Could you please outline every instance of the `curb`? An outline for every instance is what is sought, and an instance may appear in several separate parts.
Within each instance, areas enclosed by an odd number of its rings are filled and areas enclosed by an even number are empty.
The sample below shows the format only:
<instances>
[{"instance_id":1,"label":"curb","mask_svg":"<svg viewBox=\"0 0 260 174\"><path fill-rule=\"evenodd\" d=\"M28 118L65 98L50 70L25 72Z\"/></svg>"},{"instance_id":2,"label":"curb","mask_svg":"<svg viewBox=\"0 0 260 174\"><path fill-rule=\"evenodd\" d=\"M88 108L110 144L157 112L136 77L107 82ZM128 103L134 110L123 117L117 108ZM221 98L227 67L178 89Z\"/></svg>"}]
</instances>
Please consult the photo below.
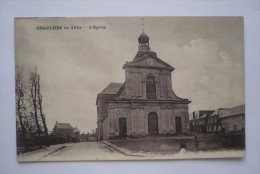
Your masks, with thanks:
<instances>
[{"instance_id":1,"label":"curb","mask_svg":"<svg viewBox=\"0 0 260 174\"><path fill-rule=\"evenodd\" d=\"M124 152L117 148L117 146L107 142L102 141L102 143L109 147L110 148L120 153L121 154L128 156L140 157L144 157L146 156L140 155L129 154L125 152Z\"/></svg>"},{"instance_id":2,"label":"curb","mask_svg":"<svg viewBox=\"0 0 260 174\"><path fill-rule=\"evenodd\" d=\"M38 159L39 160L54 153L62 149L66 148L66 146L62 146L57 149L45 155Z\"/></svg>"}]
</instances>

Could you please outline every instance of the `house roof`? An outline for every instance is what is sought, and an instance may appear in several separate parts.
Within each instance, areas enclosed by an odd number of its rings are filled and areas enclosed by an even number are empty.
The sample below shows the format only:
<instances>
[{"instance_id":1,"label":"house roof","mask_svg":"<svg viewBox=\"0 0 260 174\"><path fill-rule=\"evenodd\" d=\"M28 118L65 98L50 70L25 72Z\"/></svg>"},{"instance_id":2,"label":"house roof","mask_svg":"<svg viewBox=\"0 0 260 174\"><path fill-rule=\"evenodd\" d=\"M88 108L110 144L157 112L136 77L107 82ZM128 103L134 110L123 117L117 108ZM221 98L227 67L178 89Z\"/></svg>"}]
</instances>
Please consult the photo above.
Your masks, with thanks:
<instances>
[{"instance_id":1,"label":"house roof","mask_svg":"<svg viewBox=\"0 0 260 174\"><path fill-rule=\"evenodd\" d=\"M215 116L217 116L224 112L226 109L229 109L227 108L220 108L216 110L210 115L210 117Z\"/></svg>"},{"instance_id":2,"label":"house roof","mask_svg":"<svg viewBox=\"0 0 260 174\"><path fill-rule=\"evenodd\" d=\"M56 128L63 129L75 129L68 123L57 123L55 124Z\"/></svg>"},{"instance_id":3,"label":"house roof","mask_svg":"<svg viewBox=\"0 0 260 174\"><path fill-rule=\"evenodd\" d=\"M218 110L216 110L209 116L211 117L217 115L218 115Z\"/></svg>"},{"instance_id":4,"label":"house roof","mask_svg":"<svg viewBox=\"0 0 260 174\"><path fill-rule=\"evenodd\" d=\"M76 126L73 131L74 132L80 132Z\"/></svg>"},{"instance_id":5,"label":"house roof","mask_svg":"<svg viewBox=\"0 0 260 174\"><path fill-rule=\"evenodd\" d=\"M205 114L200 117L200 118L204 118L208 115L206 114Z\"/></svg>"},{"instance_id":6,"label":"house roof","mask_svg":"<svg viewBox=\"0 0 260 174\"><path fill-rule=\"evenodd\" d=\"M98 94L115 94L113 95L117 94L123 85L123 83L110 83L103 91Z\"/></svg>"},{"instance_id":7,"label":"house roof","mask_svg":"<svg viewBox=\"0 0 260 174\"><path fill-rule=\"evenodd\" d=\"M219 116L220 118L232 116L241 114L245 114L245 105L241 105L231 108L223 110L223 112L220 112Z\"/></svg>"}]
</instances>

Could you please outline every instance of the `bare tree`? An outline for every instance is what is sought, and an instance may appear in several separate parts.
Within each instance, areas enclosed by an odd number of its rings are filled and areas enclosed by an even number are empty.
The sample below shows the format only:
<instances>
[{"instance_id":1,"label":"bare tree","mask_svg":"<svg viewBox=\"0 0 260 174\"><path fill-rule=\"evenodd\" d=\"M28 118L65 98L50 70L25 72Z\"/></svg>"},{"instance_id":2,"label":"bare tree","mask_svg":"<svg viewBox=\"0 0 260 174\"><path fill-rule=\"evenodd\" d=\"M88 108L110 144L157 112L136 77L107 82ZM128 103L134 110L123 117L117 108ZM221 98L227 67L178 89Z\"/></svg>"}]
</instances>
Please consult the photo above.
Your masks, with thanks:
<instances>
[{"instance_id":1,"label":"bare tree","mask_svg":"<svg viewBox=\"0 0 260 174\"><path fill-rule=\"evenodd\" d=\"M40 75L37 74L37 82L38 86L37 93L38 91L37 95L38 101L38 105L40 113L40 115L41 117L44 130L44 133L46 137L46 145L49 146L48 137L48 129L46 123L46 119L45 115L42 110L42 96L40 92Z\"/></svg>"},{"instance_id":2,"label":"bare tree","mask_svg":"<svg viewBox=\"0 0 260 174\"><path fill-rule=\"evenodd\" d=\"M42 133L38 117L38 108L37 104L38 105L37 99L38 91L37 93L38 85L37 75L36 71L37 69L35 66L35 71L30 73L30 82L31 86L30 91L30 97L32 104L33 110L32 108L31 116L34 117L35 125L36 123L37 135L39 139L41 137L41 133ZM38 142L39 148L41 148L41 143Z\"/></svg>"},{"instance_id":3,"label":"bare tree","mask_svg":"<svg viewBox=\"0 0 260 174\"><path fill-rule=\"evenodd\" d=\"M46 117L43 112L42 101L42 97L40 89L40 76L37 72L36 66L34 72L30 72L29 81L26 80L26 76L24 72L16 65L16 100L17 132L17 142L25 148L25 152L29 150L30 141L35 140L40 149L44 140L45 145L49 146L48 135L48 129L46 123ZM44 133L45 138L41 137Z\"/></svg>"},{"instance_id":4,"label":"bare tree","mask_svg":"<svg viewBox=\"0 0 260 174\"><path fill-rule=\"evenodd\" d=\"M16 100L16 107L17 125L17 133L21 132L22 142L26 152L27 150L28 152L28 147L26 139L26 127L24 121L24 120L27 116L27 108L25 103L26 101L26 97L25 99L26 93L26 89L24 79L24 75L22 70L17 67L16 72L15 84ZM21 131L18 130L20 129Z\"/></svg>"},{"instance_id":5,"label":"bare tree","mask_svg":"<svg viewBox=\"0 0 260 174\"><path fill-rule=\"evenodd\" d=\"M46 118L43 112L42 105L42 96L40 92L40 76L41 75L37 74L37 67L35 67L35 71L30 73L30 83L31 87L30 92L30 97L32 104L32 110L31 114L33 117L35 122L37 133L38 139L38 141L41 136L42 133L44 133L45 137L46 137L45 142L47 146L49 146L48 139L48 131L46 123ZM39 147L40 149L42 144L38 142ZM43 130L42 132L42 128L43 126Z\"/></svg>"}]
</instances>

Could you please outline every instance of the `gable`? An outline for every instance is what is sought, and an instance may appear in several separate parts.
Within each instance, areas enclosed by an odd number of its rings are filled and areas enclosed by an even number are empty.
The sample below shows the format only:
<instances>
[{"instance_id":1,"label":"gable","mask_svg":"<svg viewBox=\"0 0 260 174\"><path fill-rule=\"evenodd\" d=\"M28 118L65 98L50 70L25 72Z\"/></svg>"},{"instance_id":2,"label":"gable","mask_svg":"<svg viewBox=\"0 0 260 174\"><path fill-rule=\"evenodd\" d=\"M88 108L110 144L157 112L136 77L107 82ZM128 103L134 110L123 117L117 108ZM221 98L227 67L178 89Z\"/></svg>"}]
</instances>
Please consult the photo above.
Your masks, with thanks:
<instances>
[{"instance_id":1,"label":"gable","mask_svg":"<svg viewBox=\"0 0 260 174\"><path fill-rule=\"evenodd\" d=\"M126 62L124 66L123 67L123 68L130 67L142 67L149 68L162 69L166 69L172 71L174 70L174 68L165 62L160 59L156 57L148 56L146 56L142 57L144 58L136 59L130 62Z\"/></svg>"}]
</instances>

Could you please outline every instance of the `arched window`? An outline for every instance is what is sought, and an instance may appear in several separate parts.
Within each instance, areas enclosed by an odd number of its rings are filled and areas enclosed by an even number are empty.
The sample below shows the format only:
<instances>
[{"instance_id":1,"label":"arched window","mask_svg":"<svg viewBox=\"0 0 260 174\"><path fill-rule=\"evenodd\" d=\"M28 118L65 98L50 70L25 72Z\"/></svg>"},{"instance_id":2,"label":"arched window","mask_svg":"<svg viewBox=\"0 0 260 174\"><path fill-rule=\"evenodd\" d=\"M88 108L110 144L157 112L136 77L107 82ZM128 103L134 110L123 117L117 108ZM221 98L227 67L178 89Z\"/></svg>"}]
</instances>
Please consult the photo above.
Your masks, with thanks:
<instances>
[{"instance_id":1,"label":"arched window","mask_svg":"<svg viewBox=\"0 0 260 174\"><path fill-rule=\"evenodd\" d=\"M156 99L156 88L155 79L153 75L152 74L148 74L150 75L147 75L146 84L146 91L147 99Z\"/></svg>"}]
</instances>

